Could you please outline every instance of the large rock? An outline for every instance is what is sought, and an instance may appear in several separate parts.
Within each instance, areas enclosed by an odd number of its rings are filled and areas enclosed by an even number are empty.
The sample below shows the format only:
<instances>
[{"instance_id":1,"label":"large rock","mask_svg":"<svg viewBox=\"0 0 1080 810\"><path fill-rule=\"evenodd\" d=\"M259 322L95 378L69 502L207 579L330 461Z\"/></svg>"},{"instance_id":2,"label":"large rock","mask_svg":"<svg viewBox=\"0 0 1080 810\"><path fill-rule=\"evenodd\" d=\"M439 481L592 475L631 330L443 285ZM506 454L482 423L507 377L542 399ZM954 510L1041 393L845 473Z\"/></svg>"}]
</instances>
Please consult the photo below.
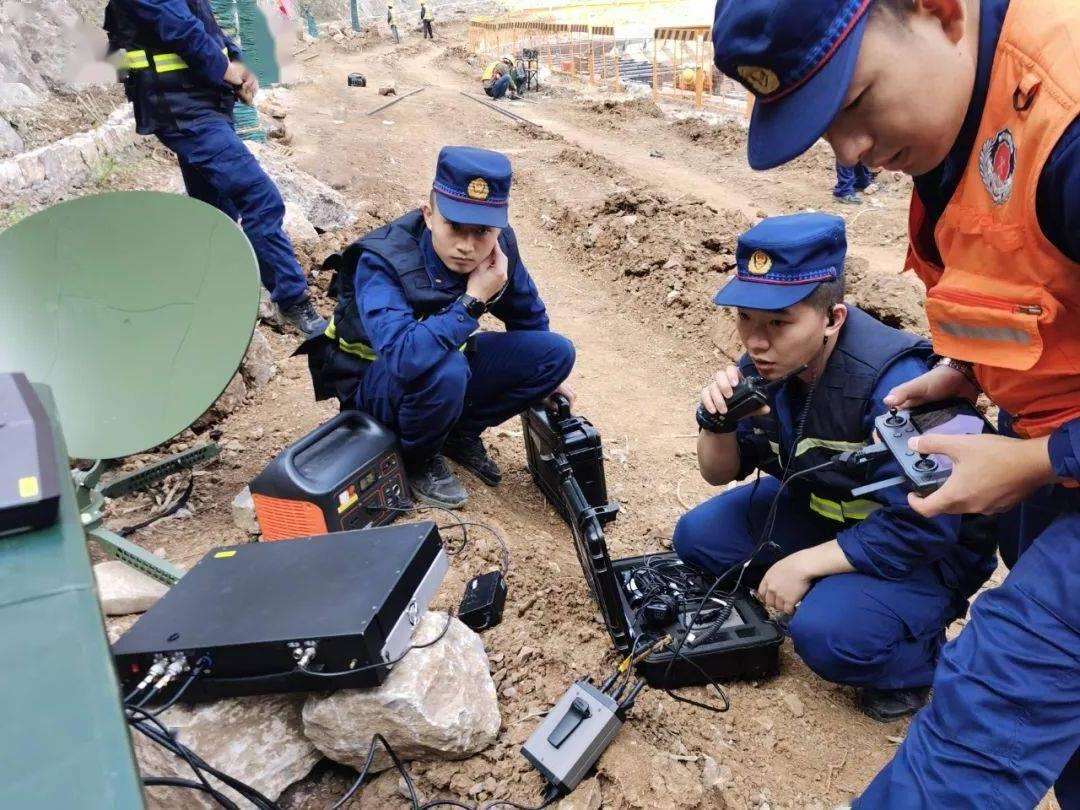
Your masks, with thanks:
<instances>
[{"instance_id":1,"label":"large rock","mask_svg":"<svg viewBox=\"0 0 1080 810\"><path fill-rule=\"evenodd\" d=\"M24 150L24 144L22 139L16 131L6 119L0 117L0 157L9 157Z\"/></svg>"},{"instance_id":2,"label":"large rock","mask_svg":"<svg viewBox=\"0 0 1080 810\"><path fill-rule=\"evenodd\" d=\"M99 598L104 613L108 616L119 616L144 612L154 605L168 590L167 586L132 568L118 559L96 564L93 569Z\"/></svg>"},{"instance_id":3,"label":"large rock","mask_svg":"<svg viewBox=\"0 0 1080 810\"><path fill-rule=\"evenodd\" d=\"M295 202L287 202L283 225L285 232L293 243L301 243L318 239L319 235L315 228L307 217L300 205Z\"/></svg>"},{"instance_id":4,"label":"large rock","mask_svg":"<svg viewBox=\"0 0 1080 810\"><path fill-rule=\"evenodd\" d=\"M366 690L345 690L326 696L312 695L303 708L304 731L309 740L330 759L356 767L363 765L373 733L382 734L402 759L462 759L483 750L495 741L501 724L496 693L483 643L479 636L454 617L444 638L432 647L412 650L393 670L383 686ZM414 644L431 640L441 632L447 617L444 613L426 613L415 633ZM379 771L390 766L391 760L380 750L373 767Z\"/></svg>"},{"instance_id":5,"label":"large rock","mask_svg":"<svg viewBox=\"0 0 1080 810\"><path fill-rule=\"evenodd\" d=\"M252 495L248 487L244 487L234 498L231 504L231 512L234 525L250 535L256 536L261 534L261 528L257 518Z\"/></svg>"},{"instance_id":6,"label":"large rock","mask_svg":"<svg viewBox=\"0 0 1080 810\"><path fill-rule=\"evenodd\" d=\"M226 416L237 410L243 403L247 395L247 387L243 380L242 375L238 373L231 381L214 405L212 409L222 416Z\"/></svg>"},{"instance_id":7,"label":"large rock","mask_svg":"<svg viewBox=\"0 0 1080 810\"><path fill-rule=\"evenodd\" d=\"M36 92L24 83L18 82L0 82L0 112L7 113L19 108L40 106L44 101L44 96Z\"/></svg>"},{"instance_id":8,"label":"large rock","mask_svg":"<svg viewBox=\"0 0 1080 810\"><path fill-rule=\"evenodd\" d=\"M178 740L215 768L255 788L272 800L276 800L288 786L304 778L320 758L318 751L303 737L300 713L303 696L282 695L231 699L189 707L174 707L161 716L162 722L173 731ZM192 779L191 770L185 762L133 730L132 735L141 773ZM192 808L218 808L217 804L204 793L168 788L151 788L146 790L148 810L188 810ZM237 794L217 782L216 786L243 808L250 805Z\"/></svg>"},{"instance_id":9,"label":"large rock","mask_svg":"<svg viewBox=\"0 0 1080 810\"><path fill-rule=\"evenodd\" d=\"M292 166L279 150L271 146L249 141L245 143L277 185L287 205L293 204L300 208L309 221L315 228L324 232L352 225L356 220L356 216L345 197L318 179Z\"/></svg>"},{"instance_id":10,"label":"large rock","mask_svg":"<svg viewBox=\"0 0 1080 810\"><path fill-rule=\"evenodd\" d=\"M21 84L42 96L55 87L79 88L89 83L115 83L115 70L107 70L99 63L97 71L87 70L105 55L105 37L101 24L106 3L102 0L24 0L24 2L0 2L0 84Z\"/></svg>"},{"instance_id":11,"label":"large rock","mask_svg":"<svg viewBox=\"0 0 1080 810\"><path fill-rule=\"evenodd\" d=\"M242 363L241 370L245 382L250 390L259 388L267 384L275 375L277 371L271 346L263 332L256 328L253 333L251 341Z\"/></svg>"}]
</instances>

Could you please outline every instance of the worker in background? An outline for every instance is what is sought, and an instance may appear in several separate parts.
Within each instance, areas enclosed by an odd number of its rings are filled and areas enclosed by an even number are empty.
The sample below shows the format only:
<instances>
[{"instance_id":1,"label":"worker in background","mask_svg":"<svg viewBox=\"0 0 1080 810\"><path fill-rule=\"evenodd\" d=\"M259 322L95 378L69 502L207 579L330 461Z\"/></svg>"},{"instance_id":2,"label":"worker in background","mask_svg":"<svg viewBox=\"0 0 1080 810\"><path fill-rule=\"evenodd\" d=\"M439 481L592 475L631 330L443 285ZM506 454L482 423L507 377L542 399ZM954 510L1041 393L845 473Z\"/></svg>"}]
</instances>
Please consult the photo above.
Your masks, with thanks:
<instances>
[{"instance_id":1,"label":"worker in background","mask_svg":"<svg viewBox=\"0 0 1080 810\"><path fill-rule=\"evenodd\" d=\"M702 418L697 450L700 471L707 482L719 487L760 472L757 481L724 492L685 514L674 529L674 547L680 558L716 576L729 572L732 586L748 556L751 560L743 578L768 608L791 618L788 627L796 651L820 677L857 688L858 706L870 717L886 723L914 713L924 706L948 625L967 611L967 601L995 569L992 519L924 518L913 511L900 487L890 487L858 500L851 489L902 474L897 463L876 465L872 477L837 466L812 473L841 454L874 444L874 419L889 410L882 400L893 388L923 375L932 351L929 342L890 327L844 302L845 225L841 218L821 213L768 218L738 238L736 276L715 296L715 303L736 309L736 325L746 351L739 364L720 370L702 391L701 402L707 414L724 414L735 387L746 376L777 380L807 366L770 395L769 406L741 421L720 425Z\"/></svg>"},{"instance_id":2,"label":"worker in background","mask_svg":"<svg viewBox=\"0 0 1080 810\"><path fill-rule=\"evenodd\" d=\"M872 194L878 189L875 180L875 174L861 162L857 162L854 166L845 166L837 159L836 164L836 174L837 180L832 192L837 201L842 204L857 205L863 203L858 192Z\"/></svg>"},{"instance_id":3,"label":"worker in background","mask_svg":"<svg viewBox=\"0 0 1080 810\"><path fill-rule=\"evenodd\" d=\"M394 14L394 4L393 0L388 0L387 5L387 23L391 31L395 44L400 44L400 40L398 28L396 22L396 18Z\"/></svg>"},{"instance_id":4,"label":"worker in background","mask_svg":"<svg viewBox=\"0 0 1080 810\"><path fill-rule=\"evenodd\" d=\"M824 135L842 162L905 172L914 178L908 261L928 288L926 308L939 366L890 393L886 404L905 408L983 392L1000 408L999 435L918 437L912 451L950 456L953 474L937 492L908 500L921 515L1002 512L999 550L1011 570L1003 583L978 597L963 632L942 651L929 707L917 715L893 759L854 803L856 808L1032 808L1053 785L1062 808L1080 808L1080 403L1080 6L1075 0L751 0L720 0L713 29L717 66L758 95L749 134L750 165L763 170L793 159Z\"/></svg>"},{"instance_id":5,"label":"worker in background","mask_svg":"<svg viewBox=\"0 0 1080 810\"><path fill-rule=\"evenodd\" d=\"M188 195L212 205L240 223L256 254L262 282L286 319L305 335L322 332L326 324L310 303L306 276L298 264L292 245L283 228L285 207L278 189L234 131L233 110L236 98L251 105L259 86L255 75L243 64L241 50L223 35L206 0L110 0L104 16L110 52L118 54L127 97L133 103L137 133L155 136L177 156Z\"/></svg>"},{"instance_id":6,"label":"worker in background","mask_svg":"<svg viewBox=\"0 0 1080 810\"><path fill-rule=\"evenodd\" d=\"M573 401L575 395L566 381L575 360L573 344L549 330L547 310L521 257L508 217L512 174L510 160L500 153L465 147L444 147L440 153L430 197L424 206L366 235L343 252L339 275L339 302L325 336L332 346L306 346L318 399L336 396L345 408L362 409L397 432L414 498L444 508L461 508L468 498L464 487L444 460L452 459L492 487L503 475L481 441L481 433L557 392ZM485 312L505 323L506 332L478 331Z\"/></svg>"},{"instance_id":7,"label":"worker in background","mask_svg":"<svg viewBox=\"0 0 1080 810\"><path fill-rule=\"evenodd\" d=\"M501 60L489 64L485 69L482 76L483 86L486 94L493 99L499 99L505 96L508 90L510 99L517 99L521 98L517 91L518 85L514 75L514 61L511 55L504 55Z\"/></svg>"},{"instance_id":8,"label":"worker in background","mask_svg":"<svg viewBox=\"0 0 1080 810\"><path fill-rule=\"evenodd\" d=\"M434 15L432 11L423 1L420 5L420 17L424 33L424 39L434 39L432 23L433 25Z\"/></svg>"}]
</instances>

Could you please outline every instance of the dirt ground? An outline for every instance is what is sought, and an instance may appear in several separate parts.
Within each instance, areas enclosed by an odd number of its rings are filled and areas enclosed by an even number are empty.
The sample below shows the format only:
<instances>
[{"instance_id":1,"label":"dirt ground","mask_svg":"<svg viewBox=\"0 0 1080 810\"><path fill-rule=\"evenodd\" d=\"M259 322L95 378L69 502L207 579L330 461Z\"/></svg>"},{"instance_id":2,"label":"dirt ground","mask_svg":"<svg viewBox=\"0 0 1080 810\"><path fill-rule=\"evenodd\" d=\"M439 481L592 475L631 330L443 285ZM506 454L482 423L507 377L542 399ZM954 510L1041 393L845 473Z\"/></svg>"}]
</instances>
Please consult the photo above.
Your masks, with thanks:
<instances>
[{"instance_id":1,"label":"dirt ground","mask_svg":"<svg viewBox=\"0 0 1080 810\"><path fill-rule=\"evenodd\" d=\"M694 408L703 379L739 351L729 324L708 301L734 266L735 235L763 216L817 208L846 216L857 278L852 297L895 323L925 329L918 284L902 275L907 181L882 176L882 189L863 206L851 209L832 203L832 159L820 148L786 168L764 176L745 167L745 133L735 122L713 127L697 119L678 121L648 101L612 105L597 95L558 88L505 106L539 126L520 126L461 94L479 94L479 83L450 29L434 42L378 43L364 50L322 42L305 53L307 81L281 94L295 163L348 196L366 212L352 231L330 235L300 253L310 270L342 242L417 205L427 195L437 152L446 143L496 148L511 156L515 170L512 216L524 256L551 313L552 327L576 342L578 407L603 433L610 494L623 508L607 535L613 558L666 549L678 515L716 493L696 472ZM766 682L729 684L731 711L721 715L677 703L661 692L645 690L627 726L599 763L598 778L605 808L831 808L855 795L890 757L906 731L906 723L877 724L856 711L851 689L826 683L810 672L785 643L780 676ZM500 798L535 804L542 782L517 751L542 714L575 678L606 674L617 661L583 578L568 529L541 497L527 472L520 425L513 420L485 436L506 478L493 490L470 478L467 517L501 529L513 551L505 621L484 634L505 724L494 747L465 761L413 763L409 767L425 800L441 795L469 802ZM335 413L332 405L314 403L304 360L292 357L296 336L271 334L280 374L220 425L223 458L200 475L189 512L136 534L137 541L181 565L191 565L213 546L248 540L231 522L230 500L274 454ZM281 800L290 809L326 807L347 786L354 772L324 764ZM466 579L497 564L496 550L478 534L454 561L437 606L454 607ZM355 809L404 807L394 774L371 781L348 806ZM393 79L400 95L422 86L425 91L373 116L366 113L384 101L374 90ZM707 756L719 764L720 786L709 791L702 783ZM368 88L347 88L347 73L365 72ZM706 690L691 689L687 695L708 701Z\"/></svg>"}]
</instances>

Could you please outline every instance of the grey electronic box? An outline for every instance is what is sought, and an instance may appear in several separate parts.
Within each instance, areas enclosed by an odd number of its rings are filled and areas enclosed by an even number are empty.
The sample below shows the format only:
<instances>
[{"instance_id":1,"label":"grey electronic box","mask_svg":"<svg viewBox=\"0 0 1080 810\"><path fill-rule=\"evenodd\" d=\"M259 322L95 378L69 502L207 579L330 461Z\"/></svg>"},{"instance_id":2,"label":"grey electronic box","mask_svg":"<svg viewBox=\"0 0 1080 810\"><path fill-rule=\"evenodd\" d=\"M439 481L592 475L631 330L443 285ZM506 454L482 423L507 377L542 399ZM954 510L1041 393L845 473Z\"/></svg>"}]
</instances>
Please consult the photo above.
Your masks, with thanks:
<instances>
[{"instance_id":1,"label":"grey electronic box","mask_svg":"<svg viewBox=\"0 0 1080 810\"><path fill-rule=\"evenodd\" d=\"M586 775L621 729L623 722L618 713L618 702L588 682L580 681L574 684L544 719L522 747L522 754L562 796L572 792Z\"/></svg>"}]
</instances>

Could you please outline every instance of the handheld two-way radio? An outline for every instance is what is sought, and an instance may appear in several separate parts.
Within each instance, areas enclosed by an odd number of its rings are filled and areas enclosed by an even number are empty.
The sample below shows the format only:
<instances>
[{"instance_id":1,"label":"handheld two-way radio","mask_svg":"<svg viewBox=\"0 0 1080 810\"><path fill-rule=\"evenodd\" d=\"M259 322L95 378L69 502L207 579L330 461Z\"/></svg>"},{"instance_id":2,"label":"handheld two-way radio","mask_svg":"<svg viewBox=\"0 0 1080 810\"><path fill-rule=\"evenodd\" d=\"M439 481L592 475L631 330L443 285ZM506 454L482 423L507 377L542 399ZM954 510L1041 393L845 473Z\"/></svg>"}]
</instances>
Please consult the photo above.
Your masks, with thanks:
<instances>
[{"instance_id":1,"label":"handheld two-way radio","mask_svg":"<svg viewBox=\"0 0 1080 810\"><path fill-rule=\"evenodd\" d=\"M699 404L696 416L699 426L712 432L729 432L734 429L735 423L757 411L768 404L768 396L792 378L802 373L809 367L806 363L784 376L771 382L760 376L747 377L734 387L732 394L726 401L728 411L724 414L714 414L709 412L703 404Z\"/></svg>"}]
</instances>

